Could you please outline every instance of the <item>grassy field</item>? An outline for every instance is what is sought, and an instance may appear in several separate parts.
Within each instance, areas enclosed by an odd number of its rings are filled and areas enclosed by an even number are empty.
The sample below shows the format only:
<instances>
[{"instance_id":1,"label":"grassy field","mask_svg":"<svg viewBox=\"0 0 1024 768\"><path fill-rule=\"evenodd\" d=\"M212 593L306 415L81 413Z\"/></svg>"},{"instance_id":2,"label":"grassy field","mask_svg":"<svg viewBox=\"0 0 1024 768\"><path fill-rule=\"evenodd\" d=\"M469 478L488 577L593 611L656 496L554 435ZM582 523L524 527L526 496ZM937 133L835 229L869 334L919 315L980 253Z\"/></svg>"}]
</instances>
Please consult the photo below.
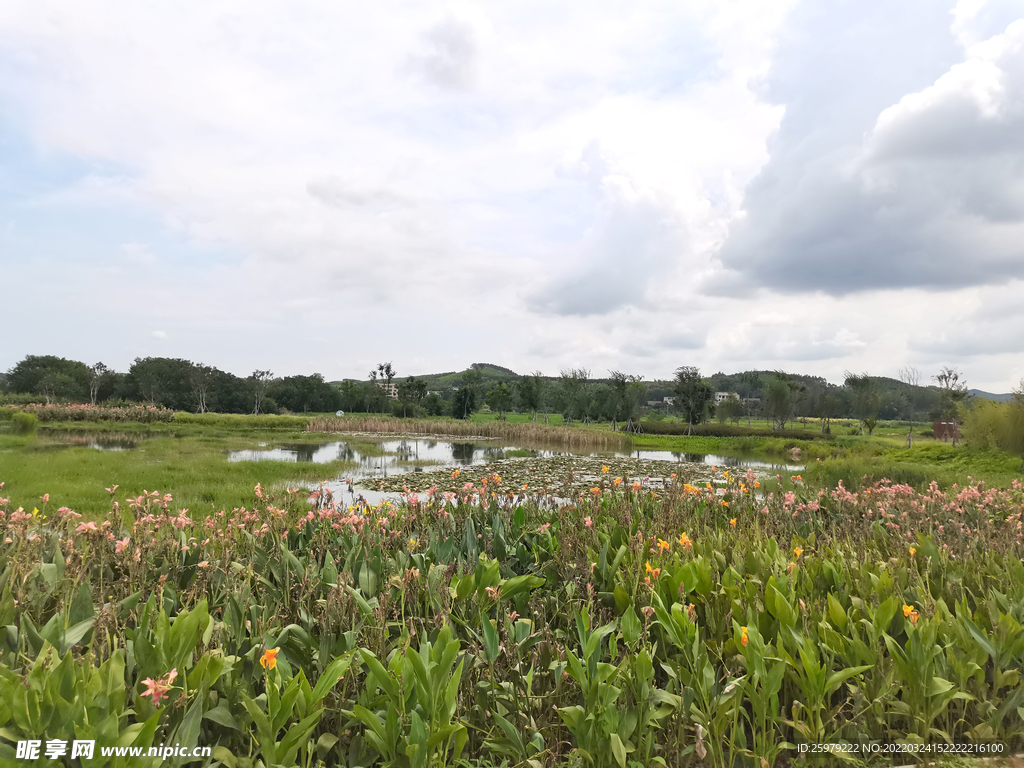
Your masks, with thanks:
<instances>
[{"instance_id":1,"label":"grassy field","mask_svg":"<svg viewBox=\"0 0 1024 768\"><path fill-rule=\"evenodd\" d=\"M178 413L173 422L148 424L89 422L52 423L31 437L0 432L0 482L6 482L6 491L22 498L36 498L58 491L75 509L92 517L106 512L111 497L104 489L116 484L129 493L140 493L143 489L171 493L177 502L193 510L228 509L247 503L256 482L278 490L286 484L334 479L350 467L343 462L318 465L281 462L227 462L227 451L294 443L322 443L335 438L305 431L317 418L335 419L323 414L262 416ZM434 429L444 431L457 427L469 434L489 433L523 446L536 447L552 434L561 437L565 448L585 451L619 447L719 455L805 466L800 474L830 488L840 482L855 491L864 481L884 478L921 488L935 480L943 489L972 479L1003 487L1022 478L1019 457L996 451L982 451L918 437L913 449L904 448L906 424L882 422L871 436L857 435L855 423L833 422L833 439L826 441L791 440L768 435L738 437L635 435L630 442L610 433L610 424L562 428L560 415L552 417L549 424L530 422L527 414L511 414L508 422L498 422L495 414L475 414L471 421L382 419L376 416L347 416L342 427L358 431ZM64 444L57 434L104 434L136 440L137 447L126 451L104 451ZM354 438L365 456L382 450L370 437ZM818 431L818 424L795 425ZM917 424L914 432L920 434L927 425ZM778 485L787 486L786 477Z\"/></svg>"},{"instance_id":2,"label":"grassy field","mask_svg":"<svg viewBox=\"0 0 1024 768\"><path fill-rule=\"evenodd\" d=\"M64 443L54 431L42 430L29 438L0 433L0 482L6 482L4 494L23 499L37 499L48 493L90 518L103 514L110 508L110 494L104 489L119 484L122 493L137 494L145 490L171 494L177 504L199 513L251 504L253 488L259 482L270 488L301 482L333 479L353 465L341 461L324 464L301 464L272 461L250 462L228 462L227 451L259 448L263 443L324 443L323 436L312 436L290 425L267 431L265 422L249 428L240 428L241 417L201 424L144 425L115 425L116 429L96 430L94 425L62 425L68 432L86 434L99 432L137 438L136 447L130 450L106 451ZM147 429L123 429L127 426L152 427Z\"/></svg>"}]
</instances>

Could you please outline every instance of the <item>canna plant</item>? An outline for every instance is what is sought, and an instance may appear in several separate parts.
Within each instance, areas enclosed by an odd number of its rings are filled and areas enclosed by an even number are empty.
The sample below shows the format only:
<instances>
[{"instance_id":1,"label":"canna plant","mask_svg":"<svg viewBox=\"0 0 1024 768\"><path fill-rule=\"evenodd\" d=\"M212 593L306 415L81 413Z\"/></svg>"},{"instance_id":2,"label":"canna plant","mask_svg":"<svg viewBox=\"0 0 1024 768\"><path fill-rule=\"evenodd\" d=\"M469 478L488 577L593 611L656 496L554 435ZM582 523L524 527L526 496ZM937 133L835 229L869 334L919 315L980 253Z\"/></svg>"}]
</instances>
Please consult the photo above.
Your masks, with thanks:
<instances>
[{"instance_id":1,"label":"canna plant","mask_svg":"<svg viewBox=\"0 0 1024 768\"><path fill-rule=\"evenodd\" d=\"M308 765L313 752L323 755L337 743L337 737L330 734L323 734L314 746L310 740L323 714L323 700L343 677L352 663L352 655L346 655L335 659L329 663L313 688L302 670L285 682L277 661L278 649L267 649L260 660L266 674L266 691L253 699L243 692L242 700L256 730L254 741L260 757L237 758L225 749L218 750L216 757L230 768L292 768L301 752L303 764Z\"/></svg>"},{"instance_id":2,"label":"canna plant","mask_svg":"<svg viewBox=\"0 0 1024 768\"><path fill-rule=\"evenodd\" d=\"M424 638L418 651L411 649L408 644L394 652L387 668L368 650L360 650L359 657L368 670L366 687L359 701L348 714L366 726L365 739L378 754L384 766L402 768L440 768L457 762L468 740L468 729L455 716L464 659L455 664L461 649L461 643L452 636L451 627L444 625L433 642Z\"/></svg>"}]
</instances>

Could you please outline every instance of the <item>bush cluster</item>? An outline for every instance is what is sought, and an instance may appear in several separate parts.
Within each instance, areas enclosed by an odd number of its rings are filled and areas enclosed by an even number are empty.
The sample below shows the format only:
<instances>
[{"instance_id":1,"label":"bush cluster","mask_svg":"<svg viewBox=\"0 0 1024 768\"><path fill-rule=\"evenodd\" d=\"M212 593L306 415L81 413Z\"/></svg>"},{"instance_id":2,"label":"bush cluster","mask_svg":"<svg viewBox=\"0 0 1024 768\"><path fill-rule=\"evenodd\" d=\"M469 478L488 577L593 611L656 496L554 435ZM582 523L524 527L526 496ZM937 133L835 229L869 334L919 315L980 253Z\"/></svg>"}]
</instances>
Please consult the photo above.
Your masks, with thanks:
<instances>
[{"instance_id":1,"label":"bush cluster","mask_svg":"<svg viewBox=\"0 0 1024 768\"><path fill-rule=\"evenodd\" d=\"M226 764L441 766L465 761L546 766L587 763L596 767L778 765L794 760L798 743L974 742L1019 750L1024 744L1018 705L1024 698L1023 486L992 490L975 483L948 493L879 481L855 493L843 486L812 488L794 475L790 491L763 495L753 473L724 476L699 488L682 478L657 494L639 479L608 477L569 503L534 496L495 475L454 492L406 496L400 503L347 504L322 491L271 498L257 485L252 506L194 518L157 491L119 498L113 485L108 519L90 522L44 497L21 508L0 497L0 625L0 734L5 740L90 738L113 731L132 744L210 745ZM14 761L13 746L0 742L0 759Z\"/></svg>"}]
</instances>

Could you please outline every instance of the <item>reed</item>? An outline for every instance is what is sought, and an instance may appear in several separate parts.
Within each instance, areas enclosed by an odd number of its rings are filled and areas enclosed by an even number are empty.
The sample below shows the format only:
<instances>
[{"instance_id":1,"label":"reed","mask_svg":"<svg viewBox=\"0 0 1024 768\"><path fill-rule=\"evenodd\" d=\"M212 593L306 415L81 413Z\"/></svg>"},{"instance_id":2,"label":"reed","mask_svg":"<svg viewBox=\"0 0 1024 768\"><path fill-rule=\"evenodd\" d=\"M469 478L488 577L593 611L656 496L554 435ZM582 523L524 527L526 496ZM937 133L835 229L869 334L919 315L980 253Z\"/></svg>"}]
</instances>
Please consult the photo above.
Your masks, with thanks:
<instances>
[{"instance_id":1,"label":"reed","mask_svg":"<svg viewBox=\"0 0 1024 768\"><path fill-rule=\"evenodd\" d=\"M306 432L343 433L401 434L428 435L442 437L501 439L517 444L542 444L575 449L600 450L621 450L631 448L631 440L627 436L609 431L579 427L563 427L531 423L514 423L497 421L480 423L456 420L396 419L373 417L318 417L306 426Z\"/></svg>"}]
</instances>

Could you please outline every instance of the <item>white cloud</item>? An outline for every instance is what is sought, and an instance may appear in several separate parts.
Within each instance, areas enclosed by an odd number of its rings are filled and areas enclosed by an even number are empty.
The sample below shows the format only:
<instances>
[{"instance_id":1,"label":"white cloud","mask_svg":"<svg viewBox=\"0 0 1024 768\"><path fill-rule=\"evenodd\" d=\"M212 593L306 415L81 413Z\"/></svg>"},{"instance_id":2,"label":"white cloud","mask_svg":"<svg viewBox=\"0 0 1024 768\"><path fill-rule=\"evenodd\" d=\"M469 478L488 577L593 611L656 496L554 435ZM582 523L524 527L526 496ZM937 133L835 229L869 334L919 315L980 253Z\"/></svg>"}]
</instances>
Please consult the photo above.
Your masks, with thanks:
<instances>
[{"instance_id":1,"label":"white cloud","mask_svg":"<svg viewBox=\"0 0 1024 768\"><path fill-rule=\"evenodd\" d=\"M969 283L1009 281L1020 270L1022 53L1010 3L847 3L826 9L814 3L707 2L646 4L526 2L486 7L467 1L442 7L402 0L354 7L318 0L300 5L265 0L167 7L111 1L83 6L47 0L21 0L0 5L0 94L9 126L26 144L25 178L0 187L0 220L10 222L0 259L7 275L38 279L79 314L88 359L110 357L87 332L132 357L149 349L233 368L362 376L380 357L446 371L483 358L525 370L579 366L665 376L689 361L707 368L798 366L830 376L910 358L930 366L956 331L953 319L933 316L931 286L943 289L943 303L969 300ZM55 328L38 327L17 341L16 356L65 343ZM1017 362L989 363L976 354L971 363L995 382ZM963 333L986 322L978 313L962 319ZM32 311L25 298L15 296L12 311ZM82 241L89 258L64 246Z\"/></svg>"}]
</instances>

